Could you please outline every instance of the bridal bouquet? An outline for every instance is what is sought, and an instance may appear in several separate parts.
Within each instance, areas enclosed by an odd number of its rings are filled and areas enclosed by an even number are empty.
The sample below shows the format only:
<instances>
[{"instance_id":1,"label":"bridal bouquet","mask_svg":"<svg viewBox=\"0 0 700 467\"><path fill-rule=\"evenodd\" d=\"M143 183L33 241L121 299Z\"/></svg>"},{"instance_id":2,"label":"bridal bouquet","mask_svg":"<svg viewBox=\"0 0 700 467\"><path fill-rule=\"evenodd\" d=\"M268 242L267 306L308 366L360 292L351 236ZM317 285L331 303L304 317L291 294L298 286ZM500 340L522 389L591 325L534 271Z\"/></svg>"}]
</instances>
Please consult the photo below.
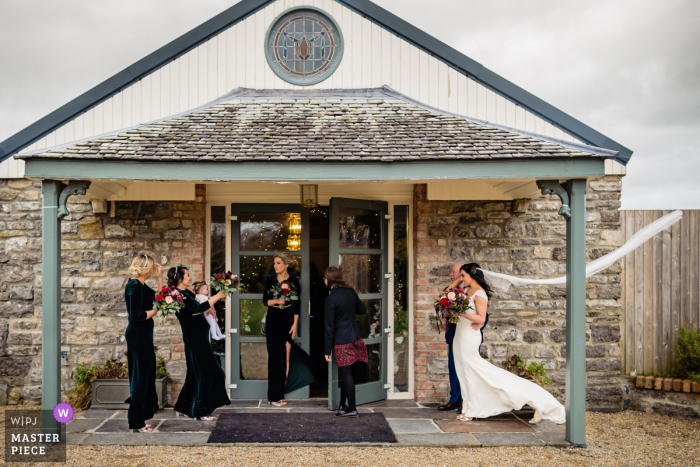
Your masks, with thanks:
<instances>
[{"instance_id":1,"label":"bridal bouquet","mask_svg":"<svg viewBox=\"0 0 700 467\"><path fill-rule=\"evenodd\" d=\"M434 303L436 313L435 316L435 322L439 332L442 327L447 331L448 323L457 323L461 314L474 309L471 303L471 300L463 289L455 288L443 291L441 295Z\"/></svg>"},{"instance_id":2,"label":"bridal bouquet","mask_svg":"<svg viewBox=\"0 0 700 467\"><path fill-rule=\"evenodd\" d=\"M180 291L174 287L163 287L160 293L156 294L154 305L154 309L158 312L155 314L159 317L170 317L179 311L184 306L183 297Z\"/></svg>"},{"instance_id":3,"label":"bridal bouquet","mask_svg":"<svg viewBox=\"0 0 700 467\"><path fill-rule=\"evenodd\" d=\"M235 275L234 275L229 271L222 274L220 273L216 274L210 278L209 286L212 290L217 291L222 291L228 296L235 292L239 292L240 284L239 278Z\"/></svg>"},{"instance_id":4,"label":"bridal bouquet","mask_svg":"<svg viewBox=\"0 0 700 467\"><path fill-rule=\"evenodd\" d=\"M294 288L291 283L287 281L283 281L280 283L276 283L270 291L268 292L272 295L273 299L283 298L287 301L297 300L299 299L298 292ZM284 310L285 304L282 304L277 307Z\"/></svg>"}]
</instances>

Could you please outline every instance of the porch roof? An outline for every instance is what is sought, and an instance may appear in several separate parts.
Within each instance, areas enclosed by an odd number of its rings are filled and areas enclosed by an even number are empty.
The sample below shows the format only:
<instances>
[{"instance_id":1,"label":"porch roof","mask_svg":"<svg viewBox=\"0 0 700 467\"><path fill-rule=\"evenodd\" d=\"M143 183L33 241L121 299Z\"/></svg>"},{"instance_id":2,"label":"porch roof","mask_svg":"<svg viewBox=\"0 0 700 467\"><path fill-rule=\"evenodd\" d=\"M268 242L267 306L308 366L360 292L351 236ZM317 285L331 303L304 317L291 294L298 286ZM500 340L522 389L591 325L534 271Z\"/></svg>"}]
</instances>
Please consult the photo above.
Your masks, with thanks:
<instances>
[{"instance_id":1,"label":"porch roof","mask_svg":"<svg viewBox=\"0 0 700 467\"><path fill-rule=\"evenodd\" d=\"M617 157L617 151L554 139L442 111L413 100L385 86L380 89L348 90L261 90L239 89L194 110L77 142L30 152L15 156L24 159L78 159L122 161L281 162L305 161L328 162L434 161L565 158L604 159Z\"/></svg>"}]
</instances>

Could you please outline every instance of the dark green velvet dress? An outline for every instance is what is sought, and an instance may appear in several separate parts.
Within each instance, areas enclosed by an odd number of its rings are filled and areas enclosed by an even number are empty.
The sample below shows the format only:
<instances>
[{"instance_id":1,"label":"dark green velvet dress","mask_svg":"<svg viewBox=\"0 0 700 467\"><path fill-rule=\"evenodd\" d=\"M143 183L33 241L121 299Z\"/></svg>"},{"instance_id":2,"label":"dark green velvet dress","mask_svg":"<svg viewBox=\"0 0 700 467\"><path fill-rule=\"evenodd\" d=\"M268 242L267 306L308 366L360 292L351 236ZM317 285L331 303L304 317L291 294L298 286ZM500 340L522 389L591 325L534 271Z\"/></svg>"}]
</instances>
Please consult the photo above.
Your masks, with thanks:
<instances>
[{"instance_id":1,"label":"dark green velvet dress","mask_svg":"<svg viewBox=\"0 0 700 467\"><path fill-rule=\"evenodd\" d=\"M187 370L185 381L174 408L175 411L193 418L208 416L217 408L231 403L225 385L225 374L219 362L219 358L214 354L209 340L210 328L203 313L210 308L209 302L198 303L193 293L188 290L182 291L184 299L184 306L176 315L180 323L182 330Z\"/></svg>"},{"instance_id":2,"label":"dark green velvet dress","mask_svg":"<svg viewBox=\"0 0 700 467\"><path fill-rule=\"evenodd\" d=\"M153 418L159 407L155 383L156 375L156 359L153 336L154 324L153 319L146 319L148 310L152 310L155 297L155 292L149 287L136 279L130 279L127 283L125 289L125 298L128 315L128 325L125 332L130 388L130 403L128 411L128 419L129 429L142 429L145 425L145 421Z\"/></svg>"},{"instance_id":3,"label":"dark green velvet dress","mask_svg":"<svg viewBox=\"0 0 700 467\"><path fill-rule=\"evenodd\" d=\"M291 338L290 330L294 322L294 316L300 314L300 300L289 300L284 309L280 309L276 306L268 306L265 328L266 341L268 354L268 401L277 402L284 399L284 395L314 382L311 358ZM263 301L264 306L273 298L270 292L275 285L279 282L275 273L266 279ZM301 290L299 279L291 277L288 281L300 296ZM291 345L289 374L287 379L286 356L286 345L289 341Z\"/></svg>"}]
</instances>

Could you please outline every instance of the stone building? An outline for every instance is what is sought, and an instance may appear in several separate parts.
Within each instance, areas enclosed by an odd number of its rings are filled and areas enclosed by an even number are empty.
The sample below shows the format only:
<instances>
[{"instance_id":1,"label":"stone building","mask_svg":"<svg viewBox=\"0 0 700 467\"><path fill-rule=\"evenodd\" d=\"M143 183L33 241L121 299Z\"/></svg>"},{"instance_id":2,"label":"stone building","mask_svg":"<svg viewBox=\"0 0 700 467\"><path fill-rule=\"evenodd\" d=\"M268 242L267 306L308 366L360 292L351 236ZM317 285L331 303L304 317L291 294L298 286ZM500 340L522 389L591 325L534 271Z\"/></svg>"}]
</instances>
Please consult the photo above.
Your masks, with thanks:
<instances>
[{"instance_id":1,"label":"stone building","mask_svg":"<svg viewBox=\"0 0 700 467\"><path fill-rule=\"evenodd\" d=\"M359 402L398 397L428 402L444 400L448 390L446 344L429 320L435 295L446 283L450 263L476 261L489 270L529 277L569 276L567 287L520 287L498 292L491 303L483 351L496 362L514 354L544 364L553 381L551 391L567 404L569 440L581 440L585 407L615 411L626 402L620 373L621 331L621 267L617 265L585 281L585 261L602 256L620 245L620 182L632 152L367 0L316 0L311 7L300 0L256 1L239 3L0 144L0 271L0 381L7 385L8 404L53 403L71 387L75 366L125 359L123 288L131 259L138 253L154 254L164 266L186 265L198 280L227 269L242 276L245 289L219 309L220 324L228 338L214 349L220 354L232 398L262 397L266 386L260 281L268 274L274 249L292 250L301 264L302 310L299 344L318 360L323 296L317 273L339 262L371 310L362 323L371 358L358 391ZM175 382L172 398L184 376L183 346L177 321L156 319L156 350ZM337 397L337 368L330 366L327 379L291 394L291 398Z\"/></svg>"}]
</instances>

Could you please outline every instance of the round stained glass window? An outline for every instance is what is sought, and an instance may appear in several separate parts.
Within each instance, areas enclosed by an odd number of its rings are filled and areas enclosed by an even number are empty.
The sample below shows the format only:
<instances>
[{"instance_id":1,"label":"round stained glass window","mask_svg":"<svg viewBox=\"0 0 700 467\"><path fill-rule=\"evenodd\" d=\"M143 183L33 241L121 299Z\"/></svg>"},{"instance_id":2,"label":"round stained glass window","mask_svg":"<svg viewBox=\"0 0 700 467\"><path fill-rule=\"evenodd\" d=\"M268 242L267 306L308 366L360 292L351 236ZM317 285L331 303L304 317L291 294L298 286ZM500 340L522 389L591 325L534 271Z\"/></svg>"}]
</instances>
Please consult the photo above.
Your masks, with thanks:
<instances>
[{"instance_id":1,"label":"round stained glass window","mask_svg":"<svg viewBox=\"0 0 700 467\"><path fill-rule=\"evenodd\" d=\"M315 84L329 77L339 65L343 54L343 40L341 32L334 20L323 11L310 7L302 7L284 12L271 25L266 36L265 51L268 63L274 72L281 78L290 83L298 85L310 85Z\"/></svg>"}]
</instances>

